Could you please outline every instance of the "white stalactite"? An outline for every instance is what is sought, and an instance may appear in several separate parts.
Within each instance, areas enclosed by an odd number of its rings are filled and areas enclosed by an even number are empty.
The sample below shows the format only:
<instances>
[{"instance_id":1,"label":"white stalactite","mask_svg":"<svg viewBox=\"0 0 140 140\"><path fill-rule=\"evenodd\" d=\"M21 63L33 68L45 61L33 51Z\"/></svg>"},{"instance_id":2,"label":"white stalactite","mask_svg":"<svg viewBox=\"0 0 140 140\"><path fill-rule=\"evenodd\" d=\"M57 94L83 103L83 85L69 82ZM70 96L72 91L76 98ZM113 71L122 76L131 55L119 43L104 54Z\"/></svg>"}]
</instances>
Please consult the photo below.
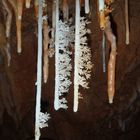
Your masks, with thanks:
<instances>
[{"instance_id":1,"label":"white stalactite","mask_svg":"<svg viewBox=\"0 0 140 140\"><path fill-rule=\"evenodd\" d=\"M58 110L59 108L59 83L60 85L59 76L59 68L58 70L59 66L59 59L58 61L59 55L59 33L58 35L59 27L59 0L56 0L56 8L55 6L56 10L56 24L54 25L56 25L55 40L55 91L54 106L55 110Z\"/></svg>"},{"instance_id":2,"label":"white stalactite","mask_svg":"<svg viewBox=\"0 0 140 140\"><path fill-rule=\"evenodd\" d=\"M40 128L42 128L48 126L47 121L48 121L50 117L48 113L42 113L41 110L41 93L42 77L42 0L39 0L39 12L38 16L39 14L38 21L38 49L37 64L37 86L36 101L36 105L35 120L35 140L39 140L41 134L40 133Z\"/></svg>"},{"instance_id":3,"label":"white stalactite","mask_svg":"<svg viewBox=\"0 0 140 140\"><path fill-rule=\"evenodd\" d=\"M129 18L128 5L128 0L125 0L125 17L126 31L126 45L129 45L130 40L129 42L130 39L129 38L130 34L129 36L130 32L129 25Z\"/></svg>"},{"instance_id":4,"label":"white stalactite","mask_svg":"<svg viewBox=\"0 0 140 140\"><path fill-rule=\"evenodd\" d=\"M63 97L65 93L68 93L70 85L71 85L70 77L70 73L72 69L71 63L71 59L70 57L71 53L68 48L69 43L72 39L70 38L72 38L70 33L71 33L70 29L71 29L67 23L68 22L63 22L60 20L59 19L59 1L56 1L56 25L55 42L55 93L54 106L55 110L57 110L61 108L66 109L68 108L67 104L67 100Z\"/></svg>"},{"instance_id":5,"label":"white stalactite","mask_svg":"<svg viewBox=\"0 0 140 140\"><path fill-rule=\"evenodd\" d=\"M88 46L88 39L86 35L90 33L90 30L86 28L86 25L89 24L88 19L87 21L85 17L80 17L80 5L79 0L76 0L76 14L75 31L75 49L74 66L74 105L73 109L75 113L76 112L78 111L78 101L81 97L82 98L80 93L79 92L79 86L80 86L86 89L90 87L88 87L88 81L86 80L90 79L91 75L92 64L91 61L91 51L89 47Z\"/></svg>"},{"instance_id":6,"label":"white stalactite","mask_svg":"<svg viewBox=\"0 0 140 140\"><path fill-rule=\"evenodd\" d=\"M100 11L104 10L105 5L104 0L98 0L99 10Z\"/></svg>"},{"instance_id":7,"label":"white stalactite","mask_svg":"<svg viewBox=\"0 0 140 140\"><path fill-rule=\"evenodd\" d=\"M74 112L77 112L78 108L78 97L79 93L78 92L79 88L78 79L78 67L79 63L78 65L79 54L80 38L80 4L79 0L76 0L76 7L75 22L75 50L74 65L74 106L73 108Z\"/></svg>"},{"instance_id":8,"label":"white stalactite","mask_svg":"<svg viewBox=\"0 0 140 140\"><path fill-rule=\"evenodd\" d=\"M35 125L35 140L39 140L40 134L40 129L38 123L39 125L39 116L41 108L41 87L42 71L42 0L39 0L39 10L38 25L38 51L37 66L37 87L36 102L36 115L35 120L36 118L35 122L36 120Z\"/></svg>"},{"instance_id":9,"label":"white stalactite","mask_svg":"<svg viewBox=\"0 0 140 140\"><path fill-rule=\"evenodd\" d=\"M85 13L88 14L90 10L89 5L89 0L85 0Z\"/></svg>"}]
</instances>

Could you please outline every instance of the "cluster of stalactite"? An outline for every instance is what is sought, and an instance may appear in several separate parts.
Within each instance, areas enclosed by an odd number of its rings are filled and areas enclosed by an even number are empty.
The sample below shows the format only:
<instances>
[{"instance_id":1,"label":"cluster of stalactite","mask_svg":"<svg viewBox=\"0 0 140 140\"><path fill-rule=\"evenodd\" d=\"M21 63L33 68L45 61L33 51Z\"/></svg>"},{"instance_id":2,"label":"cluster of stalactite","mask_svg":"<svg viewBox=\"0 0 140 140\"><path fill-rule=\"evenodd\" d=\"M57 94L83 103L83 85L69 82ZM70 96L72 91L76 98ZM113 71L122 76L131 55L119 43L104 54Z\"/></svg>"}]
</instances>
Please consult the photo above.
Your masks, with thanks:
<instances>
[{"instance_id":1,"label":"cluster of stalactite","mask_svg":"<svg viewBox=\"0 0 140 140\"><path fill-rule=\"evenodd\" d=\"M63 54L63 51L61 54L58 47L60 46L59 42L60 38L58 37L59 31L60 20L59 9L59 0L53 2L52 23L52 30L49 26L47 12L47 7L46 2L43 1L42 14L41 20L42 18L43 40L43 77L44 83L47 83L48 78L49 74L49 56L53 55L49 49L50 45L55 46L55 54L56 78L56 85L55 90L57 97L57 101L55 101L55 109L57 110L60 108L68 108L62 105L59 99L59 95L57 95L60 92L59 85L62 77L58 76L60 74L58 69L59 65L58 55ZM109 104L113 103L113 100L115 92L115 77L116 61L117 47L116 42L116 38L111 27L110 15L112 11L111 5L113 2L113 0L98 0L98 10L99 10L98 14L100 22L100 27L106 36L107 39L110 43L110 55L108 63L108 70L107 68L108 74L108 92ZM8 67L10 64L11 57L10 50L11 26L13 14L13 10L14 11L16 22L17 48L17 52L20 54L22 51L22 20L24 4L26 8L30 8L32 0L1 0L7 14L6 15L6 29L5 32L1 26L0 28L5 35L2 35L3 39L2 40L5 47L4 50L4 54L7 58ZM91 58L90 51L85 49L86 55L90 57L87 58L87 62L85 62L85 58L82 60L89 65L85 68L81 70L79 61L80 60L80 56L82 52L79 48L83 41L84 46L86 46L88 41L86 37L82 38L80 35L82 31L80 31L80 26L81 21L80 12L81 7L84 2L85 8L85 14L88 14L90 10L89 5L89 0L76 0L75 35L75 40L72 42L75 42L74 75L74 112L77 112L78 109L79 89L80 82L83 82L86 88L87 81L79 78L82 74L82 70L85 71L91 70L92 65L89 58ZM68 0L63 0L62 4L63 22L70 23L69 15ZM125 3L125 12L126 18L125 16L126 28L126 44L129 44L129 30L128 7L128 1L126 0ZM39 0L34 0L34 12L37 20L39 17ZM90 72L85 75L88 80L90 76L91 78ZM60 100L65 104L67 101L63 98ZM66 86L60 87L64 91ZM85 30L85 34L83 36L88 33L88 30ZM51 39L49 34L51 31ZM67 81L65 82L70 85Z\"/></svg>"},{"instance_id":2,"label":"cluster of stalactite","mask_svg":"<svg viewBox=\"0 0 140 140\"><path fill-rule=\"evenodd\" d=\"M98 0L99 10L100 27L105 33L107 38L111 44L111 48L110 59L108 65L108 88L109 102L112 103L115 90L115 72L116 52L116 38L113 33L111 27L109 18L109 14L112 12L111 5L113 1L114 0ZM24 4L26 8L30 8L31 2L33 1L29 0L2 0L3 8L4 6L6 13L7 11L6 18L6 29L5 33L6 35L6 41L5 54L7 57L7 62L9 66L10 64L11 57L10 50L11 24L12 22L13 12L13 10L16 18L17 38L17 52L20 53L22 52L22 33L21 29L22 25L22 19ZM49 73L48 71L49 63L48 54L49 56L48 45L49 45L51 41L49 37L50 27L49 29L47 18L45 17L47 13L47 9L45 7L43 13L44 14L43 25L43 33L44 39L43 43L44 49L44 64L43 69L44 77L44 81L46 84L48 77ZM125 0L125 12L126 32L126 44L129 44L129 27L128 8L128 0ZM68 21L69 15L68 5L68 1L67 0L63 0L62 4L63 18L66 21ZM88 13L90 9L89 8L89 1L85 1L85 4L84 0L80 0L80 5L86 4L85 5L85 13ZM36 18L38 18L38 0L34 0L34 10ZM55 20L55 15L53 13L53 18L51 19ZM52 31L52 39L54 36L54 31ZM53 30L55 30L55 24L53 26ZM55 6L54 5L54 9L53 12L55 10ZM55 23L55 21L51 22Z\"/></svg>"},{"instance_id":3,"label":"cluster of stalactite","mask_svg":"<svg viewBox=\"0 0 140 140\"><path fill-rule=\"evenodd\" d=\"M22 24L23 8L25 3L26 8L30 8L31 2L31 0L2 0L2 2L3 6L7 13L6 16L6 36L8 44L7 46L10 47L10 41L9 43L10 39L11 35L10 36L11 32L11 26L13 14L13 10L16 18L17 37L17 52L20 53L22 52L22 37L21 39L22 33L21 35L22 31L21 30ZM35 12L37 17L38 5L38 1L36 0L34 2Z\"/></svg>"},{"instance_id":4,"label":"cluster of stalactite","mask_svg":"<svg viewBox=\"0 0 140 140\"><path fill-rule=\"evenodd\" d=\"M22 51L22 18L24 5L24 3L26 8L30 8L32 0L2 0L2 3L4 8L6 12L6 30L4 31L6 35L6 44L4 50L5 48L5 54L7 58L7 62L9 67L10 65L11 56L10 51L10 47L11 29L11 25L13 17L13 11L16 18L16 23L17 45L17 52L20 54ZM49 29L47 18L46 19L44 18L43 21L43 34L44 38L43 42L44 50L44 66L43 70L44 74L44 80L45 84L47 82L48 72L48 45L50 41L50 39L48 35L50 30L50 27ZM34 0L34 12L37 19L38 17L38 0ZM44 17L45 17L47 13L46 5L43 9Z\"/></svg>"}]
</instances>

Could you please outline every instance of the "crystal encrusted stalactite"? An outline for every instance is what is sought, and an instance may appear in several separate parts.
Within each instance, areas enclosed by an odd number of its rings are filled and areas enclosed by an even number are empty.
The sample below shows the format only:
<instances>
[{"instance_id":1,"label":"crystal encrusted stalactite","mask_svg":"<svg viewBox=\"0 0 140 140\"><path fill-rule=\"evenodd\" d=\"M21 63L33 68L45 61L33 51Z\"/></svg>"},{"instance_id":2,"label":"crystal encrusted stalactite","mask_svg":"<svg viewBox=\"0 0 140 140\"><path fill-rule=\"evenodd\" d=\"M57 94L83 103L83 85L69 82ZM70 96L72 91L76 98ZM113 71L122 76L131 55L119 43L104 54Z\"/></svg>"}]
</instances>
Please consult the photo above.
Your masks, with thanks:
<instances>
[{"instance_id":1,"label":"crystal encrusted stalactite","mask_svg":"<svg viewBox=\"0 0 140 140\"><path fill-rule=\"evenodd\" d=\"M91 30L86 29L86 25L89 23L84 17L80 17L80 4L79 0L76 0L76 13L75 32L75 49L74 66L74 105L73 109L75 113L76 112L78 111L78 101L81 94L79 92L79 86L83 87L84 88L88 88L88 81L87 81L91 76L92 63L91 62L91 51L89 47L88 46L88 40L86 35L91 32L89 31Z\"/></svg>"},{"instance_id":2,"label":"crystal encrusted stalactite","mask_svg":"<svg viewBox=\"0 0 140 140\"><path fill-rule=\"evenodd\" d=\"M58 75L56 75L56 83L58 87L56 88L58 88L55 92L57 91L57 93L55 93L55 99L58 99L56 103L55 101L55 109L58 110L60 108L68 109L66 108L68 107L66 103L67 103L66 99L62 96L66 93L68 93L70 85L71 85L70 77L71 69L72 71L71 61L71 57L70 59L71 52L69 50L68 46L71 39L70 39L71 37L69 35L70 29L66 22L61 22L63 21L59 20L58 25L58 29L56 29L56 31L58 34L58 46L54 46L59 50L54 53L58 53L56 58L57 60L55 65L57 66L56 70Z\"/></svg>"},{"instance_id":3,"label":"crystal encrusted stalactite","mask_svg":"<svg viewBox=\"0 0 140 140\"><path fill-rule=\"evenodd\" d=\"M79 55L79 61L78 59L79 66L78 64L79 68L78 66L79 73L78 71L79 75L78 74L79 78L79 82L78 80L79 85L80 85L84 88L88 88L88 84L87 80L91 77L91 70L92 66L91 59L91 51L89 47L88 46L88 39L86 35L89 34L90 34L90 30L86 28L87 24L89 24L88 19L87 21L85 17L81 17L80 22L80 40Z\"/></svg>"},{"instance_id":4,"label":"crystal encrusted stalactite","mask_svg":"<svg viewBox=\"0 0 140 140\"><path fill-rule=\"evenodd\" d=\"M88 39L86 35L90 33L90 30L86 28L87 24L90 23L86 19L85 17L81 17L80 20L80 33L79 31L80 42L79 46L74 46L77 47L77 59L76 58L75 62L77 61L77 65L74 66L77 67L77 71L75 71L75 73L77 72L77 77L75 77L75 79L77 78L77 85L75 82L76 89L78 89L78 96L76 92L76 96L74 104L74 112L77 112L78 108L78 100L81 96L80 91L79 93L79 88L80 86L86 89L90 88L88 87L88 83L89 85L88 81L91 77L91 71L93 64L92 66L91 57L91 50L88 46ZM76 56L76 51L75 54Z\"/></svg>"},{"instance_id":5,"label":"crystal encrusted stalactite","mask_svg":"<svg viewBox=\"0 0 140 140\"><path fill-rule=\"evenodd\" d=\"M62 22L64 21L59 20L59 1L56 1L56 24L55 24L56 26L55 31L56 29L55 36L55 95L54 106L55 110L57 110L61 108L66 109L68 108L67 103L67 101L64 96L67 92L68 93L70 85L71 85L70 76L70 75L72 68L71 63L71 59L70 57L71 53L68 46L71 41L73 38L71 35L71 28L67 22Z\"/></svg>"}]
</instances>

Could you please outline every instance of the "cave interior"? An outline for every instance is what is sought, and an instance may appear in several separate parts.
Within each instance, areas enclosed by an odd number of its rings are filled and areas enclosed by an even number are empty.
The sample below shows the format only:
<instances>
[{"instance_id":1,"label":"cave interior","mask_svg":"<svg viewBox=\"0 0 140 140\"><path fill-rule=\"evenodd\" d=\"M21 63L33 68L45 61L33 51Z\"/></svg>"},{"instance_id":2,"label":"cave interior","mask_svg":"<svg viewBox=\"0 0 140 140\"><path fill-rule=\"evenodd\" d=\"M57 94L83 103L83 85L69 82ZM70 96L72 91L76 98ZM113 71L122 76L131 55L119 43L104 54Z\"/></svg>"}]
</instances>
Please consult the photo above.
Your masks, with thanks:
<instances>
[{"instance_id":1,"label":"cave interior","mask_svg":"<svg viewBox=\"0 0 140 140\"><path fill-rule=\"evenodd\" d=\"M91 51L91 61L93 65L91 72L91 77L89 80L89 89L79 89L82 95L82 99L79 100L79 105L77 113L73 111L74 89L74 82L70 86L69 93L65 95L68 102L68 109L64 109L54 110L54 103L55 81L55 55L49 58L48 78L45 84L42 79L41 106L41 111L50 113L50 118L48 122L48 127L41 129L41 135L40 140L127 140L138 140L140 136L140 54L140 42L139 38L140 30L140 0L128 0L128 8L130 39L128 45L126 42L126 30L125 15L126 17L125 4L126 0L105 0L111 2L111 7L112 9L109 14L112 31L116 39L117 52L116 55L115 78L115 93L112 105L108 101L107 86L108 78L108 72L107 65L109 60L110 48L110 43L106 38L105 43L105 60L103 60L102 43L103 32L100 27L100 24L98 8L98 0L90 0L89 6L90 10L88 14L85 13L84 4L85 6L84 0L81 0L81 16L83 16L91 22L87 26L91 33L87 35L88 41L88 46ZM35 84L37 80L37 66L38 44L38 23L37 14L35 11L35 5L33 0L30 1L30 8L26 8L25 3L22 7L22 16L21 33L22 38L21 42L22 50L17 47L19 41L17 37L17 20L19 14L15 15L18 3L26 1L24 0L1 0L0 3L0 140L31 140L35 139L35 117L36 95L37 88ZM69 16L69 21L73 26L75 23L75 16L76 12L75 7L77 0L68 0ZM44 0L47 4L47 10L48 26L52 27L52 16L53 0ZM74 78L74 47L70 48L72 52L71 59L72 67L71 76L72 82ZM63 19L63 0L59 0L59 18ZM10 34L9 37L6 33L7 24L11 24ZM12 17L8 17L7 5L12 13ZM11 23L7 23L7 18L12 18ZM12 6L12 1L15 5L15 10ZM103 70L105 66L105 71Z\"/></svg>"}]
</instances>

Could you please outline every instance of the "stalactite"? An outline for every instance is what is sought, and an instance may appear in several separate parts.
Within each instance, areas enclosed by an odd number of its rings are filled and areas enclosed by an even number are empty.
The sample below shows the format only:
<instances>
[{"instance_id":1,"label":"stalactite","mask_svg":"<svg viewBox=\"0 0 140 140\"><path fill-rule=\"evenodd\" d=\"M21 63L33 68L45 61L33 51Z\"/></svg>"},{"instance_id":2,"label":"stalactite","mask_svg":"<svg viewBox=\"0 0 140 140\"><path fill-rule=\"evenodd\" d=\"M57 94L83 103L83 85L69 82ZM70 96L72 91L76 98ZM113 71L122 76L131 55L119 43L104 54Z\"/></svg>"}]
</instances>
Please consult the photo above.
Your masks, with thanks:
<instances>
[{"instance_id":1,"label":"stalactite","mask_svg":"<svg viewBox=\"0 0 140 140\"><path fill-rule=\"evenodd\" d=\"M73 109L75 113L76 112L78 111L78 104L80 97L81 99L81 94L79 92L79 86L80 86L87 89L88 88L88 84L87 80L91 77L91 70L92 66L91 61L91 54L90 47L89 49L87 45L88 40L86 35L90 33L90 30L86 29L86 26L89 22L84 18L86 17L80 17L80 5L79 0L76 0L76 12L75 19L76 17L75 28L75 49L74 66L74 105Z\"/></svg>"},{"instance_id":2,"label":"stalactite","mask_svg":"<svg viewBox=\"0 0 140 140\"><path fill-rule=\"evenodd\" d=\"M10 51L10 37L11 29L12 15L12 11L7 0L2 0L3 5L6 10L7 14L6 19L6 42L7 46L6 44L5 49L7 56L7 61L9 67L10 65L11 56Z\"/></svg>"},{"instance_id":3,"label":"stalactite","mask_svg":"<svg viewBox=\"0 0 140 140\"><path fill-rule=\"evenodd\" d=\"M110 56L108 64L108 92L109 102L110 104L113 103L113 100L115 92L115 75L116 59L116 48L117 50L116 43L116 38L112 31L111 26L110 20L109 17L106 17L106 22L105 33L107 37L107 38L111 45L111 49Z\"/></svg>"},{"instance_id":4,"label":"stalactite","mask_svg":"<svg viewBox=\"0 0 140 140\"><path fill-rule=\"evenodd\" d=\"M116 54L116 38L112 31L111 26L109 15L112 11L111 4L114 1L112 0L99 0L98 3L99 11L100 25L101 31L102 29L104 33L105 32L106 35L108 40L109 41L111 45L111 49L110 56L108 64L108 95L110 105L112 102L113 104L114 93L115 95L115 76ZM105 45L104 43L104 39L102 43L103 47Z\"/></svg>"},{"instance_id":5,"label":"stalactite","mask_svg":"<svg viewBox=\"0 0 140 140\"><path fill-rule=\"evenodd\" d=\"M21 23L22 25L22 18L23 10L24 0L17 0L17 19L16 23L17 27L17 52L20 53L21 53L22 49L22 36L21 38L22 34L21 31L22 30L21 25L22 27Z\"/></svg>"},{"instance_id":6,"label":"stalactite","mask_svg":"<svg viewBox=\"0 0 140 140\"><path fill-rule=\"evenodd\" d=\"M90 10L89 5L89 0L85 0L85 13L88 14Z\"/></svg>"},{"instance_id":7,"label":"stalactite","mask_svg":"<svg viewBox=\"0 0 140 140\"><path fill-rule=\"evenodd\" d=\"M76 7L75 22L75 54L74 61L75 59L74 66L74 106L73 108L74 112L77 112L78 108L78 102L79 104L78 99L79 93L78 89L79 91L78 80L78 65L79 53L78 48L80 45L80 4L79 0L76 0Z\"/></svg>"},{"instance_id":8,"label":"stalactite","mask_svg":"<svg viewBox=\"0 0 140 140\"><path fill-rule=\"evenodd\" d=\"M64 21L68 21L69 17L69 11L68 4L68 0L63 0L63 17Z\"/></svg>"},{"instance_id":9,"label":"stalactite","mask_svg":"<svg viewBox=\"0 0 140 140\"><path fill-rule=\"evenodd\" d=\"M130 35L129 31L130 33L129 28L129 19L128 6L128 0L125 0L125 17L126 31L126 45L129 45L129 33Z\"/></svg>"},{"instance_id":10,"label":"stalactite","mask_svg":"<svg viewBox=\"0 0 140 140\"><path fill-rule=\"evenodd\" d=\"M17 0L17 16L20 21L22 19L23 11L24 0Z\"/></svg>"},{"instance_id":11,"label":"stalactite","mask_svg":"<svg viewBox=\"0 0 140 140\"><path fill-rule=\"evenodd\" d=\"M99 15L100 25L100 27L103 31L105 27L105 11L104 11L105 9L105 5L104 0L98 0L98 5L99 9L98 7L99 11Z\"/></svg>"},{"instance_id":12,"label":"stalactite","mask_svg":"<svg viewBox=\"0 0 140 140\"><path fill-rule=\"evenodd\" d=\"M47 22L43 22L43 28L44 32L43 30L44 38L43 42L44 46L44 62L43 71L44 83L47 83L49 72L49 64L48 51L48 37L46 36L48 36L47 32L48 34L47 29L48 31L47 27L48 29L47 25L48 27Z\"/></svg>"},{"instance_id":13,"label":"stalactite","mask_svg":"<svg viewBox=\"0 0 140 140\"><path fill-rule=\"evenodd\" d=\"M59 108L59 94L58 96L59 92L58 89L59 91L59 83L60 85L59 76L59 68L58 70L59 66L58 59L59 55L58 57L59 53L59 38L58 34L59 28L59 0L56 0L56 16L55 14L56 18L56 21L55 19L56 23L55 25L56 25L55 40L55 93L54 106L55 110L58 110Z\"/></svg>"},{"instance_id":14,"label":"stalactite","mask_svg":"<svg viewBox=\"0 0 140 140\"><path fill-rule=\"evenodd\" d=\"M41 110L41 93L42 77L42 21L43 23L42 18L42 7L43 3L42 5L42 0L40 0L39 3L39 11L38 26L38 49L37 64L37 86L36 101L35 123L35 140L39 140L41 134L40 133L40 129L44 127L48 126L47 122L50 118L49 114L47 113L42 113Z\"/></svg>"},{"instance_id":15,"label":"stalactite","mask_svg":"<svg viewBox=\"0 0 140 140\"><path fill-rule=\"evenodd\" d=\"M35 140L39 140L41 133L40 135L39 120L39 116L41 109L41 85L42 77L41 79L42 75L42 0L41 0L39 4L39 11L38 26L38 50L37 65L37 87L36 102L36 107L35 122Z\"/></svg>"},{"instance_id":16,"label":"stalactite","mask_svg":"<svg viewBox=\"0 0 140 140\"><path fill-rule=\"evenodd\" d=\"M17 52L20 53L21 53L22 49L21 48L21 20L17 19L16 23L17 27Z\"/></svg>"},{"instance_id":17,"label":"stalactite","mask_svg":"<svg viewBox=\"0 0 140 140\"><path fill-rule=\"evenodd\" d=\"M71 33L70 29L68 22L63 22L63 21L59 19L59 1L56 1L56 23L55 42L55 93L54 106L55 110L57 110L61 108L63 109L67 109L68 108L67 103L67 101L64 95L67 93L68 93L71 82L70 77L72 68L71 63L71 56L70 58L71 53L68 46L72 38L70 33Z\"/></svg>"},{"instance_id":18,"label":"stalactite","mask_svg":"<svg viewBox=\"0 0 140 140\"><path fill-rule=\"evenodd\" d=\"M25 8L30 8L31 0L26 0L25 6L27 7Z\"/></svg>"},{"instance_id":19,"label":"stalactite","mask_svg":"<svg viewBox=\"0 0 140 140\"><path fill-rule=\"evenodd\" d=\"M22 15L23 8L24 0L16 0L18 1L14 0L8 0L8 1L11 5L14 10L15 15L16 19L16 23L17 31L16 30L17 36L17 52L20 53L21 53L22 50L21 45L21 29Z\"/></svg>"},{"instance_id":20,"label":"stalactite","mask_svg":"<svg viewBox=\"0 0 140 140\"><path fill-rule=\"evenodd\" d=\"M48 53L49 49L48 51L49 39L49 35L48 37L49 32L49 28L46 14L43 19L43 36L44 36L43 40L44 56L43 61L44 59L43 70L43 76L44 80L43 78L45 84L46 83L47 83L49 72L49 60L48 56L49 52Z\"/></svg>"}]
</instances>

